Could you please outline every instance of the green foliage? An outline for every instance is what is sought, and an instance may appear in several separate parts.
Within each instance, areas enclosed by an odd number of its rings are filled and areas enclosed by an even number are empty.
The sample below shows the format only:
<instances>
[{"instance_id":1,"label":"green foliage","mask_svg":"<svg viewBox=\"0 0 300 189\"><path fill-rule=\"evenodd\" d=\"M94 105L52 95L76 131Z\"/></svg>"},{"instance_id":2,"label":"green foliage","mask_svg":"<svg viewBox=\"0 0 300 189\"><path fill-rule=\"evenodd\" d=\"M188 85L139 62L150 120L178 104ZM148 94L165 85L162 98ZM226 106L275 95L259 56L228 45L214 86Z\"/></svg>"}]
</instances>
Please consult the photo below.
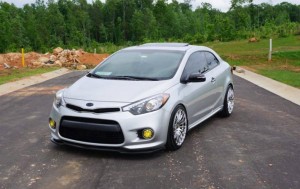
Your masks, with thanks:
<instances>
[{"instance_id":1,"label":"green foliage","mask_svg":"<svg viewBox=\"0 0 300 189\"><path fill-rule=\"evenodd\" d=\"M96 49L96 52L99 53L106 53L111 54L121 49L127 47L125 46L129 46L133 45L129 42L128 42L124 45L114 45L116 44L109 42L105 42L107 43L95 43L95 44L94 48L93 48L89 50L86 51L93 52L94 49Z\"/></svg>"},{"instance_id":2,"label":"green foliage","mask_svg":"<svg viewBox=\"0 0 300 189\"><path fill-rule=\"evenodd\" d=\"M251 3L254 1L252 0L231 0L231 8L229 9L233 9L239 6L241 6L245 3Z\"/></svg>"},{"instance_id":3,"label":"green foliage","mask_svg":"<svg viewBox=\"0 0 300 189\"><path fill-rule=\"evenodd\" d=\"M119 46L124 46L131 44L146 42L161 41L188 42L194 44L201 44L210 41L227 41L245 39L252 37L263 39L271 37L286 37L296 34L300 34L300 7L289 3L283 3L273 6L265 3L258 5L253 4L252 0L231 0L231 9L225 13L213 8L211 4L202 2L201 6L193 10L189 0L181 1L174 0L170 1L162 0L107 0L103 2L100 0L94 0L91 5L85 0L37 0L34 4L26 5L22 8L18 8L12 4L4 2L0 2L0 53L11 51L18 51L22 46L28 49L36 51L46 52L58 46L66 48L84 48L92 51L96 48L100 52L112 52L118 48L115 44Z\"/></svg>"}]
</instances>

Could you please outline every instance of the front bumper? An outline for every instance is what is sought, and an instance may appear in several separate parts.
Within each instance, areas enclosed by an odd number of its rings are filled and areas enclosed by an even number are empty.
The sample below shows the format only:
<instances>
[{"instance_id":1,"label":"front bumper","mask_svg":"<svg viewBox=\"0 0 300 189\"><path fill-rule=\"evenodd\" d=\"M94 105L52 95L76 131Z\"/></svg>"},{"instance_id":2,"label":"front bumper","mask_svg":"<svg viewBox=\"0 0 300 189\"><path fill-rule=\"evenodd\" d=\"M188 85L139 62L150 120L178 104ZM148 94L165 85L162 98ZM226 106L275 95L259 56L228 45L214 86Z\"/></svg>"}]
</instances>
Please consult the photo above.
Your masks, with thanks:
<instances>
[{"instance_id":1,"label":"front bumper","mask_svg":"<svg viewBox=\"0 0 300 189\"><path fill-rule=\"evenodd\" d=\"M84 145L76 143L74 143L62 140L57 140L53 138L51 138L51 141L55 144L62 146L65 145L77 148L79 148L87 150L105 151L111 152L126 153L124 154L131 153L129 154L135 153L139 154L148 153L153 153L164 149L164 147L148 148L132 150L129 150L125 148L119 147L106 147L100 146Z\"/></svg>"},{"instance_id":2,"label":"front bumper","mask_svg":"<svg viewBox=\"0 0 300 189\"><path fill-rule=\"evenodd\" d=\"M94 113L78 112L70 109L64 106L57 108L54 105L50 114L50 118L56 122L56 129L52 129L50 126L51 132L51 139L53 143L60 144L64 144L68 145L87 149L100 150L111 151L126 152L151 152L162 149L164 148L166 143L170 116L170 113L163 108L157 111L140 115L133 115L129 112L121 112L123 111L108 113L100 113L98 114ZM124 137L124 142L117 144L107 143L89 142L80 140L76 140L67 137L63 137L60 132L60 127L63 119L68 116L69 117L75 117L79 119L91 119L108 120L113 121L118 123L122 132ZM154 136L150 139L141 139L138 134L138 130L139 131L146 128L151 128L154 132ZM119 107L123 106L124 104L120 106Z\"/></svg>"}]
</instances>

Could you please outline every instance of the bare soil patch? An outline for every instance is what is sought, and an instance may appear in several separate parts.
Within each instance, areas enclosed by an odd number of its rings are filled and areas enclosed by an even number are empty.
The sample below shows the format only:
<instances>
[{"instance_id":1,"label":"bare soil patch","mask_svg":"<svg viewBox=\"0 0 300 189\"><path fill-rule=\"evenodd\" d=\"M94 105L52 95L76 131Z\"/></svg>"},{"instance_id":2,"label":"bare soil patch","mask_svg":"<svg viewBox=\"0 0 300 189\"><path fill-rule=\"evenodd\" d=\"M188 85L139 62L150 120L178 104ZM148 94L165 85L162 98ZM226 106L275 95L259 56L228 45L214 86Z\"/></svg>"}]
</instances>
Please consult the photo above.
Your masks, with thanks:
<instances>
[{"instance_id":1,"label":"bare soil patch","mask_svg":"<svg viewBox=\"0 0 300 189\"><path fill-rule=\"evenodd\" d=\"M25 67L35 68L38 67L50 67L54 66L61 67L65 67L73 69L80 69L93 68L107 58L110 54L95 54L86 52L80 49L78 50L73 49L73 50L64 49L60 48L53 49L53 53L39 54L41 53L31 52L25 53ZM22 53L7 53L5 54L0 54L0 70L1 72L5 70L16 69L22 68Z\"/></svg>"}]
</instances>

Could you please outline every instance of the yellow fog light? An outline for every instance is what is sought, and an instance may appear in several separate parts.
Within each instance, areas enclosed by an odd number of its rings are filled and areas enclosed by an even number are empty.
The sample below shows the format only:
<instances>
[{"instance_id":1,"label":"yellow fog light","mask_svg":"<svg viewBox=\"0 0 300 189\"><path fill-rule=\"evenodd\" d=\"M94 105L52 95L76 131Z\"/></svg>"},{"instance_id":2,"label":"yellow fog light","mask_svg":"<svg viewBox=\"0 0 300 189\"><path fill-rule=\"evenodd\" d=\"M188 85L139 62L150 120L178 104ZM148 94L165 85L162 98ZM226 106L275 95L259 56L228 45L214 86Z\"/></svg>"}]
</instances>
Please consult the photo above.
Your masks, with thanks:
<instances>
[{"instance_id":1,"label":"yellow fog light","mask_svg":"<svg viewBox=\"0 0 300 189\"><path fill-rule=\"evenodd\" d=\"M56 127L56 122L52 119L50 117L49 122L49 126L53 129L57 128Z\"/></svg>"},{"instance_id":2,"label":"yellow fog light","mask_svg":"<svg viewBox=\"0 0 300 189\"><path fill-rule=\"evenodd\" d=\"M144 139L151 139L152 138L154 133L152 129L145 129L142 131L142 135Z\"/></svg>"}]
</instances>

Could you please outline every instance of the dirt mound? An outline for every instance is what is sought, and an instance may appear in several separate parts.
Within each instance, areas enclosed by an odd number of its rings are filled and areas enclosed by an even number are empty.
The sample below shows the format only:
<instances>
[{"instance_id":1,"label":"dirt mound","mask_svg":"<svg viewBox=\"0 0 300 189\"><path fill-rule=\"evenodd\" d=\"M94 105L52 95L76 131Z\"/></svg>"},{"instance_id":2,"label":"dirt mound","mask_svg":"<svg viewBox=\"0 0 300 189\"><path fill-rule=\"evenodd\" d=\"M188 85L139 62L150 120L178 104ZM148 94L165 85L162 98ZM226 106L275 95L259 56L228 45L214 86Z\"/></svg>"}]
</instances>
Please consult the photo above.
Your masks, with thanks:
<instances>
[{"instance_id":1,"label":"dirt mound","mask_svg":"<svg viewBox=\"0 0 300 189\"><path fill-rule=\"evenodd\" d=\"M97 54L89 53L85 53L85 54L79 57L80 62L86 65L91 66L93 67L97 65L104 60L110 55L108 54Z\"/></svg>"},{"instance_id":2,"label":"dirt mound","mask_svg":"<svg viewBox=\"0 0 300 189\"><path fill-rule=\"evenodd\" d=\"M27 59L27 62L32 62L32 61L37 59L41 57L42 56L48 56L46 55L42 55L38 53L34 52L28 52L30 53L26 53L25 56L25 62Z\"/></svg>"},{"instance_id":3,"label":"dirt mound","mask_svg":"<svg viewBox=\"0 0 300 189\"><path fill-rule=\"evenodd\" d=\"M81 49L77 50L73 49L74 50L64 49L58 47L53 50L53 54L49 53L44 54L40 54L35 52L30 52L25 54L25 66L34 68L37 67L42 67L57 66L70 68L77 69L93 68L110 55L106 54L95 54L86 52ZM22 57L21 53L9 53L5 54L0 54L0 70L9 69L16 69L22 67Z\"/></svg>"},{"instance_id":4,"label":"dirt mound","mask_svg":"<svg viewBox=\"0 0 300 189\"><path fill-rule=\"evenodd\" d=\"M21 53L8 53L6 54L1 54L0 57L1 57L0 60L1 61L0 64L0 70L2 70L6 68L19 68L21 65Z\"/></svg>"},{"instance_id":5,"label":"dirt mound","mask_svg":"<svg viewBox=\"0 0 300 189\"><path fill-rule=\"evenodd\" d=\"M257 37L253 37L249 39L248 42L251 43L259 42L259 39L255 38Z\"/></svg>"}]
</instances>

